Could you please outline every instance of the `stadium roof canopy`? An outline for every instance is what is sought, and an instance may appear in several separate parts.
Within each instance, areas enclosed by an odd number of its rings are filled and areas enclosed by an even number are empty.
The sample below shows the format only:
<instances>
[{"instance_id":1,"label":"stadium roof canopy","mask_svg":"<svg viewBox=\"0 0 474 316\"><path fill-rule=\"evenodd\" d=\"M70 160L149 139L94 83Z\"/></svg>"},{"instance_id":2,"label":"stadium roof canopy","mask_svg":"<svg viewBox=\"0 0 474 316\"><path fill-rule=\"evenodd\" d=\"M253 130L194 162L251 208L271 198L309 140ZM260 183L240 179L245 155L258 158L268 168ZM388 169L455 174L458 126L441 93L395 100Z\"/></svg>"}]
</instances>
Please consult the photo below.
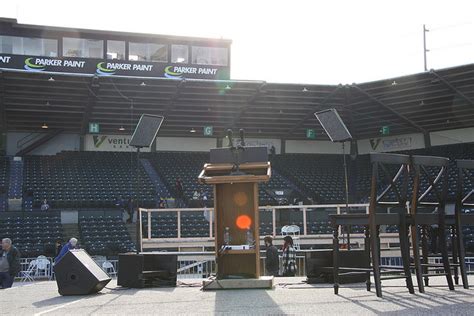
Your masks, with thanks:
<instances>
[{"instance_id":1,"label":"stadium roof canopy","mask_svg":"<svg viewBox=\"0 0 474 316\"><path fill-rule=\"evenodd\" d=\"M1 71L0 76L0 123L5 126L7 131L39 131L44 122L52 129L59 129L74 133L86 133L90 122L100 122L101 133L130 134L140 115L144 113L165 115L165 121L160 132L160 136L202 136L203 126L214 126L214 136L224 136L227 128L244 128L248 137L267 137L289 139L306 139L306 129L311 128L316 130L317 139L328 139L312 113L327 108L335 107L355 138L365 138L380 135L381 126L389 126L391 134L425 132L474 126L474 64L461 66L361 84L335 85L284 84L253 81L233 81L146 79L127 77L89 77L59 74ZM118 131L122 125L126 131ZM191 128L198 132L190 133Z\"/></svg>"}]
</instances>

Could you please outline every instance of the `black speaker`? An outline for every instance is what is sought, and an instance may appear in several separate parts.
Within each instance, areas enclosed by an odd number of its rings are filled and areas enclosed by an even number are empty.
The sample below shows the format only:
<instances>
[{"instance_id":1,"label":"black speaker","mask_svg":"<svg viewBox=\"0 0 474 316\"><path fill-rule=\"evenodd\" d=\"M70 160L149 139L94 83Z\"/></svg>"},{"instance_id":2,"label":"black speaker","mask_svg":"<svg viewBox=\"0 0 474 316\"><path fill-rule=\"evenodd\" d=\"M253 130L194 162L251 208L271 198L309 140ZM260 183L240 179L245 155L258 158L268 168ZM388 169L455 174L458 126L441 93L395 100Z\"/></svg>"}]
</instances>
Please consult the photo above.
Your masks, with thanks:
<instances>
[{"instance_id":1,"label":"black speaker","mask_svg":"<svg viewBox=\"0 0 474 316\"><path fill-rule=\"evenodd\" d=\"M54 270L58 288L59 294L64 295L86 295L98 292L104 288L111 280L111 279L91 257L83 249L76 249L68 251L55 265Z\"/></svg>"},{"instance_id":2,"label":"black speaker","mask_svg":"<svg viewBox=\"0 0 474 316\"><path fill-rule=\"evenodd\" d=\"M164 117L155 115L143 114L140 119L137 125L133 134L130 142L130 146L137 147L150 147L156 137L159 130L164 119Z\"/></svg>"},{"instance_id":3,"label":"black speaker","mask_svg":"<svg viewBox=\"0 0 474 316\"><path fill-rule=\"evenodd\" d=\"M305 257L305 262L307 279L307 283L334 283L333 270L333 250L316 250L306 252ZM360 250L353 250L349 251L339 251L339 265L345 267L361 267L370 268L370 259L366 251ZM367 277L367 272L354 272L352 273L347 273L344 275L339 276L339 284L352 283L365 282ZM347 272L341 270L338 272L342 273Z\"/></svg>"},{"instance_id":4,"label":"black speaker","mask_svg":"<svg viewBox=\"0 0 474 316\"><path fill-rule=\"evenodd\" d=\"M342 142L347 141L352 139L352 136L343 122L336 109L329 109L314 113L316 117L331 140L333 142Z\"/></svg>"},{"instance_id":5,"label":"black speaker","mask_svg":"<svg viewBox=\"0 0 474 316\"><path fill-rule=\"evenodd\" d=\"M117 284L124 287L133 288L155 287L162 286L176 286L177 272L177 254L161 254L145 253L137 254L129 253L127 254L119 254L119 267Z\"/></svg>"}]
</instances>

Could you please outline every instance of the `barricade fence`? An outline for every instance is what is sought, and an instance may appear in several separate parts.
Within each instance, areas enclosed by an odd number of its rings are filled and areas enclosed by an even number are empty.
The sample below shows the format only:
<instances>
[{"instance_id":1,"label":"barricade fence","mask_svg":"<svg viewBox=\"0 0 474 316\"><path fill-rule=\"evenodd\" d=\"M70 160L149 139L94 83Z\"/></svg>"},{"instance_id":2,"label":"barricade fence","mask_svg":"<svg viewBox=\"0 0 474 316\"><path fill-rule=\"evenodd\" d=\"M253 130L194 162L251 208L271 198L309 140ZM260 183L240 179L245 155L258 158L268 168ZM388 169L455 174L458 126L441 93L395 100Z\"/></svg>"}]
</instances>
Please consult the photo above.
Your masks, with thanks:
<instances>
[{"instance_id":1,"label":"barricade fence","mask_svg":"<svg viewBox=\"0 0 474 316\"><path fill-rule=\"evenodd\" d=\"M210 277L216 273L216 263L214 258L199 258L195 255L186 255L184 254L179 256L177 270L178 279L198 279ZM20 260L21 268L21 272L17 275L17 279L23 281L28 281L49 280L54 279L53 266L53 258L49 258L41 256L37 258L23 258ZM104 257L92 257L99 266L112 277L116 276L119 270L118 259L108 259ZM297 267L298 267L296 275L302 277L306 276L305 255L297 255L296 258ZM402 266L401 257L381 257L381 265ZM466 257L465 260L468 273L474 273L474 257ZM262 274L266 275L265 266L265 256L261 256L260 260ZM434 257L429 259L434 263L441 262L441 258ZM280 274L282 271L282 261L280 255ZM39 260L47 260L45 261L37 261Z\"/></svg>"}]
</instances>

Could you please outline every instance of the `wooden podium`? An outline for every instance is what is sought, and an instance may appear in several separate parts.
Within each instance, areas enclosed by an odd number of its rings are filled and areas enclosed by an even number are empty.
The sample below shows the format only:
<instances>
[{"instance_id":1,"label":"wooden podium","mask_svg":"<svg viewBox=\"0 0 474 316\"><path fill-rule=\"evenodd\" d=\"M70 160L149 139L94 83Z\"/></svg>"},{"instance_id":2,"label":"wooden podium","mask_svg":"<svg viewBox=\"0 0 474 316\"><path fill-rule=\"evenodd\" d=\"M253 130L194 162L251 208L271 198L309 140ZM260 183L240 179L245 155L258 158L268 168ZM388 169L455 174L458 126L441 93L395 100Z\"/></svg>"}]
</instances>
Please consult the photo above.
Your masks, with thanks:
<instances>
[{"instance_id":1,"label":"wooden podium","mask_svg":"<svg viewBox=\"0 0 474 316\"><path fill-rule=\"evenodd\" d=\"M253 156L251 152L256 148L262 152L260 147L245 147L247 158L244 162L239 164L224 162L229 160L230 156L213 159L213 150L211 150L211 163L205 164L198 178L200 183L214 185L214 201L215 219L214 223L216 259L217 263L217 280L204 281L204 288L212 289L233 288L271 288L273 284L273 278L260 278L259 217L259 210L258 183L268 181L271 176L271 167L269 161L251 161L262 159L262 155ZM249 233L254 243L249 246ZM230 236L230 242L225 242L225 235ZM222 154L223 149L215 149ZM265 147L265 159L267 159Z\"/></svg>"}]
</instances>

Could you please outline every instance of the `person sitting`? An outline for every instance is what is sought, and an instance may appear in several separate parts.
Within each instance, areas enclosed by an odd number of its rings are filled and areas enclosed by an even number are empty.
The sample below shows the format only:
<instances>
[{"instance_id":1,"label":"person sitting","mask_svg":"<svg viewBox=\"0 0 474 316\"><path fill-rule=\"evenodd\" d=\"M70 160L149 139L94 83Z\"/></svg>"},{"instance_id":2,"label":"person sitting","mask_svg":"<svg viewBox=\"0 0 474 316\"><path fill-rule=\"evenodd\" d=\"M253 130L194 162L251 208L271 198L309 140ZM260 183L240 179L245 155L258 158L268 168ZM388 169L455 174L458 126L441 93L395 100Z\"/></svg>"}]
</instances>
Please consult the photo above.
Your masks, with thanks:
<instances>
[{"instance_id":1,"label":"person sitting","mask_svg":"<svg viewBox=\"0 0 474 316\"><path fill-rule=\"evenodd\" d=\"M293 244L293 240L291 236L285 236L284 239L284 244L282 249L283 253L282 257L283 261L283 276L295 276L296 272L296 251Z\"/></svg>"},{"instance_id":2,"label":"person sitting","mask_svg":"<svg viewBox=\"0 0 474 316\"><path fill-rule=\"evenodd\" d=\"M41 211L47 211L51 208L50 207L46 199L44 199L42 204L41 207Z\"/></svg>"},{"instance_id":3,"label":"person sitting","mask_svg":"<svg viewBox=\"0 0 474 316\"><path fill-rule=\"evenodd\" d=\"M0 252L0 283L1 287L0 289L11 288L15 277L21 270L20 261L20 253L16 247L12 245L12 241L8 238L4 238L2 241L2 246Z\"/></svg>"},{"instance_id":4,"label":"person sitting","mask_svg":"<svg viewBox=\"0 0 474 316\"><path fill-rule=\"evenodd\" d=\"M279 274L279 257L277 248L273 245L273 238L270 236L265 236L264 241L266 248L266 257L265 264L266 274L269 275L274 276L278 276Z\"/></svg>"},{"instance_id":5,"label":"person sitting","mask_svg":"<svg viewBox=\"0 0 474 316\"><path fill-rule=\"evenodd\" d=\"M68 251L72 249L76 249L77 247L78 240L75 238L71 238L68 243L65 244L58 255L55 259L55 263L57 263Z\"/></svg>"}]
</instances>

